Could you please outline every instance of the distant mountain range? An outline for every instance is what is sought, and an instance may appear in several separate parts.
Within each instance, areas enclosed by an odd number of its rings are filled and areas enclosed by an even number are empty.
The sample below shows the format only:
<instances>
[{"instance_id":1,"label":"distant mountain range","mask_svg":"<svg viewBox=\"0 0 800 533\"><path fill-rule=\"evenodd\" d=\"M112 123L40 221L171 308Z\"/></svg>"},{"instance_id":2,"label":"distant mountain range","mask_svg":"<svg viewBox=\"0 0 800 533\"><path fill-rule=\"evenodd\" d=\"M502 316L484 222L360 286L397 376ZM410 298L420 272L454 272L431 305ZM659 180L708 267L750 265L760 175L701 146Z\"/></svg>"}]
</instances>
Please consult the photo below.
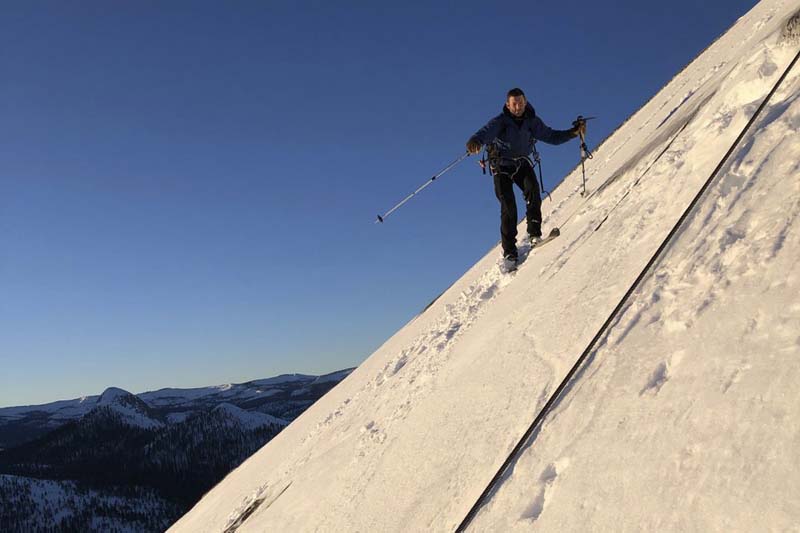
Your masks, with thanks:
<instances>
[{"instance_id":1,"label":"distant mountain range","mask_svg":"<svg viewBox=\"0 0 800 533\"><path fill-rule=\"evenodd\" d=\"M228 403L246 411L268 414L286 421L291 421L309 405L352 371L348 369L321 376L290 374L242 383L187 389L167 388L135 395L115 387L108 388L102 394L32 406L0 408L0 450L17 446L57 429L65 424L79 419L98 407L108 405L128 419L129 424L155 428L183 421L195 414L211 409L223 403Z\"/></svg>"},{"instance_id":2,"label":"distant mountain range","mask_svg":"<svg viewBox=\"0 0 800 533\"><path fill-rule=\"evenodd\" d=\"M156 531L165 529L231 470L266 443L308 407L353 371L349 369L322 376L294 374L243 383L192 389L165 389L135 395L118 388L109 388L99 395L41 405L0 408L0 475L0 502L10 502L0 507L0 520L6 532L51 529L58 531L128 530Z\"/></svg>"}]
</instances>

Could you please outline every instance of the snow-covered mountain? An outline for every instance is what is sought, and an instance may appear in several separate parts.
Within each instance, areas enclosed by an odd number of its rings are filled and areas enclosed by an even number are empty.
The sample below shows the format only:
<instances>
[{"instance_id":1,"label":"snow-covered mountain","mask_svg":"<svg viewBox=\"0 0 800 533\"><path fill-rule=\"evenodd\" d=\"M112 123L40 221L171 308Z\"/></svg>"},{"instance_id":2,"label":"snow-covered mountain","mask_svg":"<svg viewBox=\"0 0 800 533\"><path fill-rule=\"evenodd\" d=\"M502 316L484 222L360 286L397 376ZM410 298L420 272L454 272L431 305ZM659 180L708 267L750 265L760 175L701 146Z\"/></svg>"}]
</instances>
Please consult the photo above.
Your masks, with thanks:
<instances>
[{"instance_id":1,"label":"snow-covered mountain","mask_svg":"<svg viewBox=\"0 0 800 533\"><path fill-rule=\"evenodd\" d=\"M498 272L499 249L494 249L419 316L392 337L346 379L209 492L171 531L452 531L457 529L507 459L509 464L465 527L475 531L738 531L795 531L800 520L800 264L800 66L795 66L766 100L800 50L797 0L763 0L699 56L595 150L588 164L588 196L581 196L580 168L566 177L545 206L545 227L561 227L561 237L530 254L514 276ZM532 430L512 458L510 454L528 429Z\"/></svg>"},{"instance_id":2,"label":"snow-covered mountain","mask_svg":"<svg viewBox=\"0 0 800 533\"><path fill-rule=\"evenodd\" d=\"M95 410L104 408L119 417L125 424L146 429L156 429L164 426L164 422L159 419L159 415L154 412L147 403L130 393L119 388L111 387L104 391L95 404Z\"/></svg>"},{"instance_id":3,"label":"snow-covered mountain","mask_svg":"<svg viewBox=\"0 0 800 533\"><path fill-rule=\"evenodd\" d=\"M156 426L163 423L178 423L193 415L225 403L237 406L248 411L258 411L289 421L319 397L319 391L325 389L332 383L342 380L353 369L347 369L322 376L298 374L289 374L241 383L189 389L167 388L135 395L115 387L110 387L100 395L86 396L77 399L60 401L40 405L0 408L0 450L18 445L43 435L60 427L69 422L78 420L99 406L112 405L114 409L134 423Z\"/></svg>"},{"instance_id":4,"label":"snow-covered mountain","mask_svg":"<svg viewBox=\"0 0 800 533\"><path fill-rule=\"evenodd\" d=\"M266 414L247 411L228 403L222 403L211 412L223 414L225 419L241 428L250 430L269 425L285 426L289 423L282 419Z\"/></svg>"},{"instance_id":5,"label":"snow-covered mountain","mask_svg":"<svg viewBox=\"0 0 800 533\"><path fill-rule=\"evenodd\" d=\"M49 413L63 418L64 409L86 413L61 423L43 434L0 452L0 528L4 531L163 531L227 473L280 432L294 417L349 374L349 369L324 376L289 375L242 384L189 390L171 389L137 396L116 387L108 388L99 396L48 406L8 409L23 422L33 413Z\"/></svg>"}]
</instances>

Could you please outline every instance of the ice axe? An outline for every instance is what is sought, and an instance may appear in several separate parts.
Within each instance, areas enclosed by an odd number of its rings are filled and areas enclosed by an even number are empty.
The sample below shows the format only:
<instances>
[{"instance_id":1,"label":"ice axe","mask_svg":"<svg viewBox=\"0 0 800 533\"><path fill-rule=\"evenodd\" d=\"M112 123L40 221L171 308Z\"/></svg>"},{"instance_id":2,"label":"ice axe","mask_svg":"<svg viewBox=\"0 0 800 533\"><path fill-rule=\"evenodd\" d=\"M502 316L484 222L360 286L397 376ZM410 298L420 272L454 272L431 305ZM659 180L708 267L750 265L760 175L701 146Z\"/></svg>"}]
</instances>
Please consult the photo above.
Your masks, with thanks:
<instances>
[{"instance_id":1,"label":"ice axe","mask_svg":"<svg viewBox=\"0 0 800 533\"><path fill-rule=\"evenodd\" d=\"M593 155L589 150L585 142L585 131L586 121L594 119L597 117L584 117L579 115L573 123L574 127L578 128L578 131L580 139L580 151L583 183L581 195L582 196L586 195L585 162L586 159L592 159Z\"/></svg>"}]
</instances>

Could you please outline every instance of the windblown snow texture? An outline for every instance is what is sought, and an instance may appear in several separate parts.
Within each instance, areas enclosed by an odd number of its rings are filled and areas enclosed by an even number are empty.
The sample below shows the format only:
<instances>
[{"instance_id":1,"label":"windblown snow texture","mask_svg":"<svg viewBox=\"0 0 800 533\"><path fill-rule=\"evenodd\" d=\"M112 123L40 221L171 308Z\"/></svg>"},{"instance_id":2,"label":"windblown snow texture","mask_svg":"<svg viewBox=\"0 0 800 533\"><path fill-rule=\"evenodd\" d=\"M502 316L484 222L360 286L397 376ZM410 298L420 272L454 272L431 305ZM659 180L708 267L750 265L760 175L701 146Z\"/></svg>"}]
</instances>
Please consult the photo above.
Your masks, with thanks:
<instances>
[{"instance_id":1,"label":"windblown snow texture","mask_svg":"<svg viewBox=\"0 0 800 533\"><path fill-rule=\"evenodd\" d=\"M587 167L588 196L582 199L580 169L568 175L556 191L544 227L561 227L561 237L529 255L515 276L504 276L495 268L499 250L492 250L421 315L392 337L352 374L222 482L172 529L176 531L221 531L235 524L236 531L453 531L559 383L650 259L798 51L790 20L800 8L797 1L764 0L738 22L596 149ZM800 521L800 388L800 241L797 237L800 208L800 68L792 71L651 272L636 291L471 525L471 531L792 530Z\"/></svg>"}]
</instances>

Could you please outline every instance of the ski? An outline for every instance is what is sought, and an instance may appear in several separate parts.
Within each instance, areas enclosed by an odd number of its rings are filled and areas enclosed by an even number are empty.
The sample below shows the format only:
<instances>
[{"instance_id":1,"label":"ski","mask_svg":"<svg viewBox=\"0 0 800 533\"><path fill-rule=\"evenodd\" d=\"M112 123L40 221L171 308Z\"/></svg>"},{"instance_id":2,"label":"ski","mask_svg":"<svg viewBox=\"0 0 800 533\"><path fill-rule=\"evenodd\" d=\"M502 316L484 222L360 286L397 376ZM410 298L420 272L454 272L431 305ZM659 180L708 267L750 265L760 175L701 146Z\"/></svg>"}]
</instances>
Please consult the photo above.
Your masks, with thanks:
<instances>
[{"instance_id":1,"label":"ski","mask_svg":"<svg viewBox=\"0 0 800 533\"><path fill-rule=\"evenodd\" d=\"M500 271L504 274L511 274L517 271L518 267L523 263L531 251L546 244L560 236L560 231L558 227L553 227L549 234L527 250L523 247L521 251L523 252L515 262L505 258L501 259L498 265Z\"/></svg>"},{"instance_id":2,"label":"ski","mask_svg":"<svg viewBox=\"0 0 800 533\"><path fill-rule=\"evenodd\" d=\"M558 227L554 227L547 236L535 244L531 246L531 249L535 249L540 247L546 244L559 236L560 236L560 231Z\"/></svg>"}]
</instances>

